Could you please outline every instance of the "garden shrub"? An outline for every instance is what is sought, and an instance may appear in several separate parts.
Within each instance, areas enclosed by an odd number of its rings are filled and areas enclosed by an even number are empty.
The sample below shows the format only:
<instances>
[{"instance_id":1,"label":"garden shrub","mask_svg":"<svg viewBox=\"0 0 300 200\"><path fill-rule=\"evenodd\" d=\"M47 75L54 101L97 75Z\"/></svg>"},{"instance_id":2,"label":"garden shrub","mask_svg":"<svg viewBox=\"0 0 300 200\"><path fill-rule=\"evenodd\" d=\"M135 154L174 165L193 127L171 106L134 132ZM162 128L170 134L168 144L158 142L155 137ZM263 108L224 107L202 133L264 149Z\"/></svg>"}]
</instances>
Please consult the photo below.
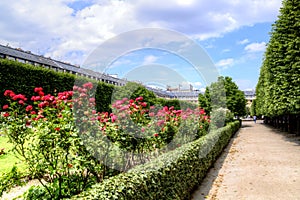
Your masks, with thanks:
<instances>
[{"instance_id":1,"label":"garden shrub","mask_svg":"<svg viewBox=\"0 0 300 200\"><path fill-rule=\"evenodd\" d=\"M232 112L228 109L224 108L220 107L222 108L213 109L211 112L211 121L212 121L210 129L216 129L220 128L224 126L230 122L234 121L234 117Z\"/></svg>"},{"instance_id":2,"label":"garden shrub","mask_svg":"<svg viewBox=\"0 0 300 200\"><path fill-rule=\"evenodd\" d=\"M104 181L103 183L94 185L91 189L71 198L74 199L146 199L144 200L151 199L190 199L191 194L195 188L199 185L210 167L228 143L232 135L240 128L240 121L230 122L227 126L210 133L193 142L187 144L170 152L163 154L155 160L152 161L143 165L140 165L127 172L113 177Z\"/></svg>"},{"instance_id":3,"label":"garden shrub","mask_svg":"<svg viewBox=\"0 0 300 200\"><path fill-rule=\"evenodd\" d=\"M16 186L21 186L25 184L27 182L22 180L23 174L21 174L18 170L16 166L13 166L10 172L1 174L0 177L0 197L2 196L3 192L8 191L12 188Z\"/></svg>"},{"instance_id":4,"label":"garden shrub","mask_svg":"<svg viewBox=\"0 0 300 200\"><path fill-rule=\"evenodd\" d=\"M13 149L22 160L27 164L29 172L38 179L52 199L59 199L77 194L93 184L101 181L105 172L103 165L87 150L80 137L80 133L85 134L86 129L80 132L76 126L74 121L78 119L78 113L83 113L87 114L97 112L88 108L93 107L95 102L95 98L91 98L88 105L83 106L74 113L72 109L83 101L83 97L89 97L87 88L93 88L92 83L86 83L80 90L80 94L77 98L72 98L77 92L70 91L60 92L55 96L49 94L45 95L43 88L39 87L34 89L35 95L30 98L32 102L28 102L28 98L22 94L16 94L11 90L6 90L3 95L7 97L10 104L3 106L4 114L6 121L7 135L11 143L13 143ZM81 127L90 127L88 131L95 132L94 128L88 120Z\"/></svg>"}]
</instances>

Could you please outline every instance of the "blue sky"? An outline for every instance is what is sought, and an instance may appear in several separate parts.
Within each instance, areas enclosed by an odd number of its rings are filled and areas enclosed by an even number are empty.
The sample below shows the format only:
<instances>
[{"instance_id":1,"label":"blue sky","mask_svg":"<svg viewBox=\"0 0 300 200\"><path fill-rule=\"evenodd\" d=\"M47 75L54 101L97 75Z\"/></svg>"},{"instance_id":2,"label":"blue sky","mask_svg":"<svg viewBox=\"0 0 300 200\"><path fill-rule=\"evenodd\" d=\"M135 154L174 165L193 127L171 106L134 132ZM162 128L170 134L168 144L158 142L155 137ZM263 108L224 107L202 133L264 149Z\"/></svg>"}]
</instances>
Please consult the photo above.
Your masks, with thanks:
<instances>
[{"instance_id":1,"label":"blue sky","mask_svg":"<svg viewBox=\"0 0 300 200\"><path fill-rule=\"evenodd\" d=\"M34 53L75 64L84 65L92 53L107 41L129 31L151 28L156 28L174 31L197 43L207 54L218 70L218 75L231 76L241 90L254 89L257 82L266 44L268 43L271 26L277 18L281 4L281 0L221 0L213 2L206 0L167 0L163 1L153 0L63 0L48 1L20 0L14 1L0 0L0 43L4 45L8 44L12 47L19 47L25 50L29 50ZM195 71L195 67L184 58L163 49L150 49L144 48L139 50L127 48L127 52L120 55L114 55L117 59L105 68L105 73L116 74L120 77L160 85L170 85L175 86L184 82L192 85L196 88L203 90L206 85L205 78ZM116 42L114 49L123 46L130 46L138 41L134 36L125 41ZM150 73L157 69L161 69L161 73ZM113 53L113 48L104 50ZM173 39L167 37L168 41Z\"/></svg>"}]
</instances>

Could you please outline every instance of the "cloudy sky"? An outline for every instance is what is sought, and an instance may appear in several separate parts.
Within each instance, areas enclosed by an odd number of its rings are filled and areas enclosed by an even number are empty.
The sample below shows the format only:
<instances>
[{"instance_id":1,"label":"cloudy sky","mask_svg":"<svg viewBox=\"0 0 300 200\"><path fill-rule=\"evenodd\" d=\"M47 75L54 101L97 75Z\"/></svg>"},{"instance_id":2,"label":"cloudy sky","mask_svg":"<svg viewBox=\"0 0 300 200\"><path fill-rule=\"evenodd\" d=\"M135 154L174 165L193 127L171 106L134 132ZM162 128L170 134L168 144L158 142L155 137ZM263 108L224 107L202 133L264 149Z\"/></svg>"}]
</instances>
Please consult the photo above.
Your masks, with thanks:
<instances>
[{"instance_id":1,"label":"cloudy sky","mask_svg":"<svg viewBox=\"0 0 300 200\"><path fill-rule=\"evenodd\" d=\"M92 53L104 43L118 37L126 32L148 28L157 28L174 31L197 43L207 54L218 70L218 74L232 77L241 89L251 89L255 88L266 45L268 43L271 26L277 18L281 4L281 0L220 0L216 1L202 0L75 0L13 0L0 0L0 44L32 51L34 53L76 64L83 65ZM189 60L175 53L170 52L165 49L152 49L142 48L140 49L128 49L120 55L114 55L116 59L106 68L105 72L127 78L131 76L130 71L139 71L139 75L133 78L143 81L143 77L156 76L156 74L149 75L151 70L144 70L148 73L140 74L143 70L137 70L146 66L157 70L161 67L163 74L169 74L166 69L181 75L183 79L198 88L205 87L205 77L197 76ZM123 42L129 45L141 41L132 35ZM115 42L115 48L122 44ZM108 49L104 51L115 52Z\"/></svg>"}]
</instances>

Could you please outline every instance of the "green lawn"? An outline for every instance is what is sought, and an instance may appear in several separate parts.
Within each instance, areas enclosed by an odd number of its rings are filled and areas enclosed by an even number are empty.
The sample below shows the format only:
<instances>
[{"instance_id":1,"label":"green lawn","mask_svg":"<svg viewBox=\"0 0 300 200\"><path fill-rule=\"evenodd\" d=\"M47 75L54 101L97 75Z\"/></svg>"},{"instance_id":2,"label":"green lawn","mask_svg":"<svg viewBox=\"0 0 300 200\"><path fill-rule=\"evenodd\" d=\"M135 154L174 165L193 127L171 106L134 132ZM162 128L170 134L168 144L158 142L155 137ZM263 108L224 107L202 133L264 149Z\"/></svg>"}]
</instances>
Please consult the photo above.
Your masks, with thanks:
<instances>
[{"instance_id":1,"label":"green lawn","mask_svg":"<svg viewBox=\"0 0 300 200\"><path fill-rule=\"evenodd\" d=\"M12 169L13 165L16 165L19 171L22 172L26 172L26 164L19 160L12 151L12 149L13 145L8 141L8 137L6 136L1 135L0 138L0 149L3 148L5 148L4 152L6 153L4 155L0 155L0 174L7 172L8 172Z\"/></svg>"}]
</instances>

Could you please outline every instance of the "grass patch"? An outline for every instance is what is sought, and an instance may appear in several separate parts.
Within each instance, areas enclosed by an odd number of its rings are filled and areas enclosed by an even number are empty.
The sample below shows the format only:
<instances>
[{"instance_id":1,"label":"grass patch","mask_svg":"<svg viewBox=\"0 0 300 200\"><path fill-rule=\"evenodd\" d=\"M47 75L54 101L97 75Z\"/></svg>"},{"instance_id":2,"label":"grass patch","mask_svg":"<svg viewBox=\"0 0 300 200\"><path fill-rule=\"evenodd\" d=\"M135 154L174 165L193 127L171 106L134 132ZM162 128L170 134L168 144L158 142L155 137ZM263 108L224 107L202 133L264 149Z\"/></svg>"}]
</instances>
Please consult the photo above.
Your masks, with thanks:
<instances>
[{"instance_id":1,"label":"grass patch","mask_svg":"<svg viewBox=\"0 0 300 200\"><path fill-rule=\"evenodd\" d=\"M0 174L6 173L10 172L14 165L16 165L19 172L24 173L28 172L27 171L27 167L25 163L23 162L18 158L17 157L12 150L13 148L13 144L9 142L9 140L7 136L5 135L1 135L1 131L0 134L0 149L4 148L4 150L5 154L0 155Z\"/></svg>"}]
</instances>

